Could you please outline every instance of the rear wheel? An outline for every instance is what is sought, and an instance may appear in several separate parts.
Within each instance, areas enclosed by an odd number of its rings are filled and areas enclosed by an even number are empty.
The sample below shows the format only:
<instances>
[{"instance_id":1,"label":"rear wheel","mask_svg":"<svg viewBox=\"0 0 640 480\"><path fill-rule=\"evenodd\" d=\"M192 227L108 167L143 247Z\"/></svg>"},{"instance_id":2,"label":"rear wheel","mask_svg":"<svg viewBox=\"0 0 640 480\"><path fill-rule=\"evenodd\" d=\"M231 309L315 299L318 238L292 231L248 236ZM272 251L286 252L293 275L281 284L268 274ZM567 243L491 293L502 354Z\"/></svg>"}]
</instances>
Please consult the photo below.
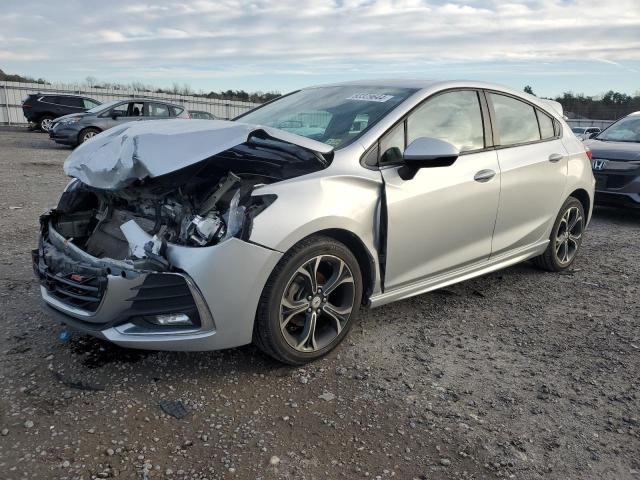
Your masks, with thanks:
<instances>
[{"instance_id":1,"label":"rear wheel","mask_svg":"<svg viewBox=\"0 0 640 480\"><path fill-rule=\"evenodd\" d=\"M45 132L49 132L52 126L53 120L54 120L53 116L47 115L45 115L40 119L39 124L40 129Z\"/></svg>"},{"instance_id":2,"label":"rear wheel","mask_svg":"<svg viewBox=\"0 0 640 480\"><path fill-rule=\"evenodd\" d=\"M99 130L95 128L88 128L83 130L82 130L79 135L79 142L77 143L81 144L87 141L92 138L96 135L100 133L100 130Z\"/></svg>"},{"instance_id":3,"label":"rear wheel","mask_svg":"<svg viewBox=\"0 0 640 480\"><path fill-rule=\"evenodd\" d=\"M362 281L360 269L356 258L346 246L328 237L314 236L302 241L285 254L273 271L265 287L259 304L254 332L254 343L264 352L282 362L293 365L300 365L322 357L339 344L349 331L359 310L362 294Z\"/></svg>"},{"instance_id":4,"label":"rear wheel","mask_svg":"<svg viewBox=\"0 0 640 480\"><path fill-rule=\"evenodd\" d=\"M581 245L586 223L584 209L582 203L577 199L573 197L569 197L562 207L557 217L551 234L549 243L544 253L534 259L534 263L541 268L550 271L561 271L570 267L574 261Z\"/></svg>"}]
</instances>

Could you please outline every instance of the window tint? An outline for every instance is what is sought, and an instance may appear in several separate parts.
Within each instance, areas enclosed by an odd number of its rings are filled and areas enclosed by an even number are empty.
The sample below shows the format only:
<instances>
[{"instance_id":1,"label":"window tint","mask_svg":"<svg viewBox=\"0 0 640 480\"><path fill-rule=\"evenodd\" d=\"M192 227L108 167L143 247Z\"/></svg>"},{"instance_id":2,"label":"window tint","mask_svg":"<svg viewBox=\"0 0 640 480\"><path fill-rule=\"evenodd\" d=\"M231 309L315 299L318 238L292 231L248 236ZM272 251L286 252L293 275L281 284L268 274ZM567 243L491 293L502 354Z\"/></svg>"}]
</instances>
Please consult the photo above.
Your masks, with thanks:
<instances>
[{"instance_id":1,"label":"window tint","mask_svg":"<svg viewBox=\"0 0 640 480\"><path fill-rule=\"evenodd\" d=\"M99 103L91 99L85 98L83 100L84 108L86 109L90 109L100 105Z\"/></svg>"},{"instance_id":2,"label":"window tint","mask_svg":"<svg viewBox=\"0 0 640 480\"><path fill-rule=\"evenodd\" d=\"M381 165L386 164L396 163L402 160L403 153L405 148L405 126L403 121L397 125L383 137L380 140L380 160L379 162Z\"/></svg>"},{"instance_id":3,"label":"window tint","mask_svg":"<svg viewBox=\"0 0 640 480\"><path fill-rule=\"evenodd\" d=\"M168 106L164 104L154 103L149 103L148 105L149 111L148 115L154 117L169 117L170 115Z\"/></svg>"},{"instance_id":4,"label":"window tint","mask_svg":"<svg viewBox=\"0 0 640 480\"><path fill-rule=\"evenodd\" d=\"M417 138L424 137L436 138L450 142L461 151L475 150L484 148L484 133L481 110L478 95L475 91L455 91L438 95L427 101L408 117L407 134L407 142L410 143Z\"/></svg>"},{"instance_id":5,"label":"window tint","mask_svg":"<svg viewBox=\"0 0 640 480\"><path fill-rule=\"evenodd\" d=\"M128 114L128 108L129 104L128 103L124 103L116 106L110 111L115 112L116 112L121 116L127 116Z\"/></svg>"},{"instance_id":6,"label":"window tint","mask_svg":"<svg viewBox=\"0 0 640 480\"><path fill-rule=\"evenodd\" d=\"M534 107L523 102L510 97L498 94L490 93L494 108L500 145L510 145L540 140L540 133L538 129L538 124Z\"/></svg>"},{"instance_id":7,"label":"window tint","mask_svg":"<svg viewBox=\"0 0 640 480\"><path fill-rule=\"evenodd\" d=\"M42 96L42 101L49 103L58 104L60 104L60 98L56 96L44 96L43 98Z\"/></svg>"},{"instance_id":8,"label":"window tint","mask_svg":"<svg viewBox=\"0 0 640 480\"><path fill-rule=\"evenodd\" d=\"M75 97L59 97L59 103L62 105L66 106L79 108L83 108L83 103L81 98Z\"/></svg>"},{"instance_id":9,"label":"window tint","mask_svg":"<svg viewBox=\"0 0 640 480\"><path fill-rule=\"evenodd\" d=\"M553 138L555 135L553 121L551 117L540 111L536 110L538 117L539 124L540 128L541 138L546 139Z\"/></svg>"}]
</instances>

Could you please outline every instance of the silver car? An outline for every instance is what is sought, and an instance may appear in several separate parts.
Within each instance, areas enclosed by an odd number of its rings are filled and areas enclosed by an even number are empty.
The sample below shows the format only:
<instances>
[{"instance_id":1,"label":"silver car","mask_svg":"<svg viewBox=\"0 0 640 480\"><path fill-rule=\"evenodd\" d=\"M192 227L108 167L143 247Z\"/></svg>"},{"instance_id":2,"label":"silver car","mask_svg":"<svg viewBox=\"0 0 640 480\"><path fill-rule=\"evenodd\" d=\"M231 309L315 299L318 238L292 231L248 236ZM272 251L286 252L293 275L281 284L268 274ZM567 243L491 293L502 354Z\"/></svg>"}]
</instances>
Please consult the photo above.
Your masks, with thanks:
<instances>
[{"instance_id":1,"label":"silver car","mask_svg":"<svg viewBox=\"0 0 640 480\"><path fill-rule=\"evenodd\" d=\"M47 312L71 327L126 347L166 350L215 350L253 343L282 362L299 365L325 355L344 339L362 307L377 307L531 259L545 270L560 271L573 265L593 208L594 180L586 149L563 120L560 106L498 85L458 81L362 81L301 89L264 105L232 121L193 121L135 122L112 128L78 147L65 162L65 172L72 178L55 209L41 217L41 238L32 258Z\"/></svg>"},{"instance_id":2,"label":"silver car","mask_svg":"<svg viewBox=\"0 0 640 480\"><path fill-rule=\"evenodd\" d=\"M60 117L53 121L48 131L51 139L60 144L74 146L81 144L103 131L129 122L147 120L162 120L179 118L186 119L190 118L185 107L165 102L157 99L133 98L124 100L118 100L99 105L84 112L71 114Z\"/></svg>"}]
</instances>

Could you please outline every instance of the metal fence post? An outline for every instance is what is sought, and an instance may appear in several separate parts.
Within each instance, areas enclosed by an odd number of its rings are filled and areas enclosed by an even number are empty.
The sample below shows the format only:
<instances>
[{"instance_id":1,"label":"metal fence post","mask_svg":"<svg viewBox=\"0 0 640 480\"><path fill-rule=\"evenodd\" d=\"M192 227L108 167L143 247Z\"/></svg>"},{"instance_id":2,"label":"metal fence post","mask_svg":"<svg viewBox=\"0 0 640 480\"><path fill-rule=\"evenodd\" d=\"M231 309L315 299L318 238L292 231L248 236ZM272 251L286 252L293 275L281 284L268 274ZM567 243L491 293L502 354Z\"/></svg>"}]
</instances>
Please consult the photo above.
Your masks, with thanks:
<instances>
[{"instance_id":1,"label":"metal fence post","mask_svg":"<svg viewBox=\"0 0 640 480\"><path fill-rule=\"evenodd\" d=\"M5 98L6 112L8 125L11 125L11 122L8 97L8 91L6 83L5 82L4 87Z\"/></svg>"}]
</instances>

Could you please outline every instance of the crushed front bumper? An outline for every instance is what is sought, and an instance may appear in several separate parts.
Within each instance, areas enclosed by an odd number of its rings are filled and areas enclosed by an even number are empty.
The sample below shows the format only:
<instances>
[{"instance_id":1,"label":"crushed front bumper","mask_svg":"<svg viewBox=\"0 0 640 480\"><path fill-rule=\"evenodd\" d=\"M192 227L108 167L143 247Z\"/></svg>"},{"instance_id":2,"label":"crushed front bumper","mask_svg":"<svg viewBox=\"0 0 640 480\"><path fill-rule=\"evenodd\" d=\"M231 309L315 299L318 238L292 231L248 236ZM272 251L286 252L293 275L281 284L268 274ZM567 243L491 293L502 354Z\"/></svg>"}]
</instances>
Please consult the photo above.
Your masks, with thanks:
<instances>
[{"instance_id":1,"label":"crushed front bumper","mask_svg":"<svg viewBox=\"0 0 640 480\"><path fill-rule=\"evenodd\" d=\"M281 256L279 252L233 238L212 247L196 248L168 245L167 256L172 266L171 271L161 272L136 270L127 262L93 257L62 237L51 225L49 215L42 217L42 230L38 249L32 252L34 271L40 280L45 311L72 328L126 347L159 350L198 351L229 348L251 343L253 324L260 296L268 277ZM184 313L192 319L194 325L181 327L152 324L145 320L156 315Z\"/></svg>"}]
</instances>

